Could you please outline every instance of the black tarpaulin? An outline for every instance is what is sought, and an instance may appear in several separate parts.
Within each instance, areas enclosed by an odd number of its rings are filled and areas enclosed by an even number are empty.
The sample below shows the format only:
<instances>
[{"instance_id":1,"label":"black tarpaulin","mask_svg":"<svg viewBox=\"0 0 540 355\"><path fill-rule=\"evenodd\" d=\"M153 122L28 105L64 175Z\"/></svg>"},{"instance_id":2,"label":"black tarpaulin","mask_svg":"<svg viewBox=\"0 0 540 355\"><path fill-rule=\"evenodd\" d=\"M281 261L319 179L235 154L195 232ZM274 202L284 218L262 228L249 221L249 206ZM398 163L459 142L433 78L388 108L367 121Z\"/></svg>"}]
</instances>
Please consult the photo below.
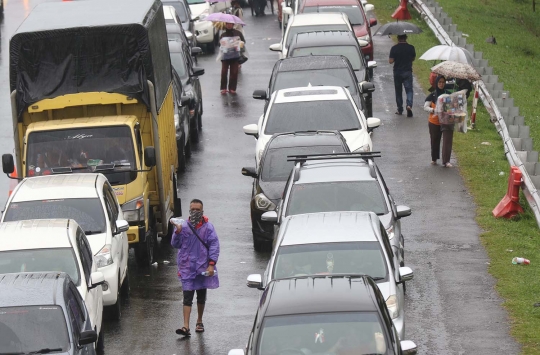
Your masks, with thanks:
<instances>
[{"instance_id":1,"label":"black tarpaulin","mask_svg":"<svg viewBox=\"0 0 540 355\"><path fill-rule=\"evenodd\" d=\"M159 111L171 81L171 72L169 51L162 6L159 0L91 0L87 1L48 3L38 5L25 20L10 41L10 91L17 90L17 104L19 116L31 104L46 98L50 98L72 93L100 91L123 94L136 98L150 106L150 97L148 92L147 79L154 83L157 109Z\"/></svg>"}]
</instances>

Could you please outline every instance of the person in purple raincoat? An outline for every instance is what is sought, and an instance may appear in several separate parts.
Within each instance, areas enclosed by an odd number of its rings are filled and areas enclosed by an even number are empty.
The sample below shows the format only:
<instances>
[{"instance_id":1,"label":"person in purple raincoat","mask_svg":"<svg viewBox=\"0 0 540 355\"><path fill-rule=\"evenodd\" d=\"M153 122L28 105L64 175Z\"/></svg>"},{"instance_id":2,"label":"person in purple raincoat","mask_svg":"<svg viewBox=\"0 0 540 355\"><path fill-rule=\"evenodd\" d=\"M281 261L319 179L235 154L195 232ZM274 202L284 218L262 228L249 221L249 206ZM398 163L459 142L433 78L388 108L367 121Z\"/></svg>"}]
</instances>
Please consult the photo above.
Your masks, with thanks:
<instances>
[{"instance_id":1,"label":"person in purple raincoat","mask_svg":"<svg viewBox=\"0 0 540 355\"><path fill-rule=\"evenodd\" d=\"M179 224L172 223L175 227L170 244L178 250L177 258L178 276L183 288L183 313L184 323L182 328L175 330L178 335L191 336L189 324L194 295L197 294L197 307L198 315L195 332L204 332L204 325L202 319L206 301L207 289L214 289L219 287L219 281L216 266L219 256L220 246L217 234L213 225L203 213L203 201L195 199L190 202L189 220ZM206 271L208 276L202 275ZM192 228L197 232L195 234Z\"/></svg>"}]
</instances>

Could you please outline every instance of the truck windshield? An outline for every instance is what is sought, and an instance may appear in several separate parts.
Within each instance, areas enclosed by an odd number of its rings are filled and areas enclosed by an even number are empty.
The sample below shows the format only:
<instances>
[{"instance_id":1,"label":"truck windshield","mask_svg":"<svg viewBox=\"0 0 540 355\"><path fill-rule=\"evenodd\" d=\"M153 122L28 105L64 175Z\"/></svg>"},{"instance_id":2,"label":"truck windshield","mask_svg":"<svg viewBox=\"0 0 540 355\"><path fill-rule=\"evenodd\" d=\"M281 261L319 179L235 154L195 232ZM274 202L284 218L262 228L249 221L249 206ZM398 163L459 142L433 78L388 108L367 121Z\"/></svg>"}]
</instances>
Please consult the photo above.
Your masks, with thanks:
<instances>
[{"instance_id":1,"label":"truck windshield","mask_svg":"<svg viewBox=\"0 0 540 355\"><path fill-rule=\"evenodd\" d=\"M70 348L70 342L66 323L64 313L61 307L53 305L45 305L41 306L11 307L4 307L0 308L0 354L31 354L42 349L55 349L54 353L60 352L65 354Z\"/></svg>"},{"instance_id":2,"label":"truck windshield","mask_svg":"<svg viewBox=\"0 0 540 355\"><path fill-rule=\"evenodd\" d=\"M37 176L72 172L85 173L100 172L105 174L113 185L129 183L136 178L136 174L129 174L130 170L136 169L136 163L131 132L129 126L109 126L107 127L94 127L59 130L39 131L30 133L28 139L26 162L27 176Z\"/></svg>"}]
</instances>

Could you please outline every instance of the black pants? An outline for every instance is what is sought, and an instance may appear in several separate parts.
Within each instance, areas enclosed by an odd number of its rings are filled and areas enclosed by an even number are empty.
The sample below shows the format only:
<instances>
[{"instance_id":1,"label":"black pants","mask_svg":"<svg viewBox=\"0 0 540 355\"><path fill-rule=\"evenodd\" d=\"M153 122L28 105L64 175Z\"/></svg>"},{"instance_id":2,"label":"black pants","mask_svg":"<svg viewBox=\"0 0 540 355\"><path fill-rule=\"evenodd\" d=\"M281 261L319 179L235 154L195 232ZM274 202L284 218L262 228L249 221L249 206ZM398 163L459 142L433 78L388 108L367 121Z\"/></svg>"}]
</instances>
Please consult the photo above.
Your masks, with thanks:
<instances>
[{"instance_id":1,"label":"black pants","mask_svg":"<svg viewBox=\"0 0 540 355\"><path fill-rule=\"evenodd\" d=\"M195 292L197 293L197 304L205 304L206 300L207 293L207 289L199 289L201 290L183 291L183 305L186 306L192 306Z\"/></svg>"},{"instance_id":2,"label":"black pants","mask_svg":"<svg viewBox=\"0 0 540 355\"><path fill-rule=\"evenodd\" d=\"M440 152L441 138L442 140L442 161L443 165L449 162L451 154L453 139L453 131L454 133L453 125L436 125L430 122L428 122L431 144L431 155L432 161L437 161L440 157Z\"/></svg>"},{"instance_id":3,"label":"black pants","mask_svg":"<svg viewBox=\"0 0 540 355\"><path fill-rule=\"evenodd\" d=\"M238 59L233 59L231 60L222 60L221 82L220 89L225 91L227 88L227 80L228 82L228 89L231 90L236 91L237 86L238 74L239 63ZM229 69L230 67L230 75L228 79Z\"/></svg>"}]
</instances>

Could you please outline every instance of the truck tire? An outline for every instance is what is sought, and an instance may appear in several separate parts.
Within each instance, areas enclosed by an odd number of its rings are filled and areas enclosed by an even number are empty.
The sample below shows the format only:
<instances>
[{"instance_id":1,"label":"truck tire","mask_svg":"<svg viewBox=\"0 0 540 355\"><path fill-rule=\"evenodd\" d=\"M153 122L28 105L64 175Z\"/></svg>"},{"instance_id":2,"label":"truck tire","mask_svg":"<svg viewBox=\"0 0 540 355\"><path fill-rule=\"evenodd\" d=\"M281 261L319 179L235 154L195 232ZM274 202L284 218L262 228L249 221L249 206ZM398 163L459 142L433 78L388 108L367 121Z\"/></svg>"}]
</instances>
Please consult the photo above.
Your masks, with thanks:
<instances>
[{"instance_id":1,"label":"truck tire","mask_svg":"<svg viewBox=\"0 0 540 355\"><path fill-rule=\"evenodd\" d=\"M154 261L154 257L156 241L155 220L151 211L150 213L150 221L151 221L149 229L146 233L146 240L138 243L135 248L136 255L136 259L137 263L141 266L150 266Z\"/></svg>"}]
</instances>

